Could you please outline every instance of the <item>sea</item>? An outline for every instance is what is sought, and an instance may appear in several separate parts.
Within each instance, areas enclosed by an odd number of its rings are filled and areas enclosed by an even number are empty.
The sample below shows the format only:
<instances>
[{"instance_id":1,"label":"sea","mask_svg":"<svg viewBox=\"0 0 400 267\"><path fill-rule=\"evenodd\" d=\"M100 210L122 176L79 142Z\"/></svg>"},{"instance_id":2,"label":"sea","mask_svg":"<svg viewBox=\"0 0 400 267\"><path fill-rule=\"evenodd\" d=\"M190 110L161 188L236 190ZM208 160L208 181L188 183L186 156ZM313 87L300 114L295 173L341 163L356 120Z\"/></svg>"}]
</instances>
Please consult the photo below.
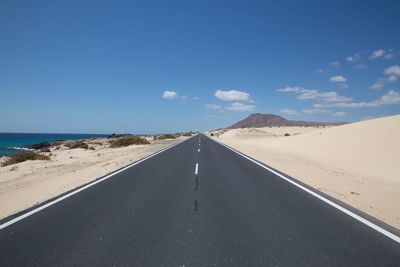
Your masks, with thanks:
<instances>
[{"instance_id":1,"label":"sea","mask_svg":"<svg viewBox=\"0 0 400 267\"><path fill-rule=\"evenodd\" d=\"M80 134L46 133L0 133L0 156L10 156L20 151L25 150L27 145L35 144L43 142L53 142L59 140L73 140L89 138L93 138L106 137L110 135L104 134Z\"/></svg>"}]
</instances>

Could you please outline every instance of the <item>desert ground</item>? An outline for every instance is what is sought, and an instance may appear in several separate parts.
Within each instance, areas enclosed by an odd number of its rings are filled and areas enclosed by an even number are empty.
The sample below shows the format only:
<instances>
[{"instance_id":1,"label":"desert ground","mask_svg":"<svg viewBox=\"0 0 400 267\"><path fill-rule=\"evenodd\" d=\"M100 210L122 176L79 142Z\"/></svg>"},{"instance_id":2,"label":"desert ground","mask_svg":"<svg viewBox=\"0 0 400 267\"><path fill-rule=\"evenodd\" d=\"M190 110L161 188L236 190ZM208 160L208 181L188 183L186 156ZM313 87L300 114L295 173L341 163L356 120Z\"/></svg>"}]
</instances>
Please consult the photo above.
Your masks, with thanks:
<instances>
[{"instance_id":1,"label":"desert ground","mask_svg":"<svg viewBox=\"0 0 400 267\"><path fill-rule=\"evenodd\" d=\"M169 146L186 140L185 136L175 139L158 140L154 141L149 137L150 144L142 145L134 145L118 148L110 148L108 138L101 138L85 141L95 150L81 149L83 148L70 149L64 146L52 147L48 153L42 153L50 156L52 160L41 160L27 161L4 167L0 167L0 218L3 218L57 196L72 189L101 177L138 160ZM0 161L5 161L4 157Z\"/></svg>"},{"instance_id":2,"label":"desert ground","mask_svg":"<svg viewBox=\"0 0 400 267\"><path fill-rule=\"evenodd\" d=\"M315 188L320 191L348 204L400 230L400 115L358 122L340 126L324 127L281 127L249 128L222 130L208 133L216 140L238 150Z\"/></svg>"}]
</instances>

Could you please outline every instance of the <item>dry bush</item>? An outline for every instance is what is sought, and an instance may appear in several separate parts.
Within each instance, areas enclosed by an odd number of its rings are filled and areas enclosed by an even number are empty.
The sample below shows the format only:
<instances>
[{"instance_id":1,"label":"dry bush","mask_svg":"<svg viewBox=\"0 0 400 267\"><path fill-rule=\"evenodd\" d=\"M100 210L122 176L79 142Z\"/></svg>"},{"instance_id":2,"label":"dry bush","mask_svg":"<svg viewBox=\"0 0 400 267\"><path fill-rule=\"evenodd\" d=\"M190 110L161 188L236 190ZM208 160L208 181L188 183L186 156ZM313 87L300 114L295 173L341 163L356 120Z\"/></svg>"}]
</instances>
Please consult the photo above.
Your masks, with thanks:
<instances>
[{"instance_id":1,"label":"dry bush","mask_svg":"<svg viewBox=\"0 0 400 267\"><path fill-rule=\"evenodd\" d=\"M12 156L5 160L2 164L3 167L15 164L29 160L50 160L50 157L46 155L41 154L34 151L22 151L24 152L20 152Z\"/></svg>"},{"instance_id":2,"label":"dry bush","mask_svg":"<svg viewBox=\"0 0 400 267\"><path fill-rule=\"evenodd\" d=\"M138 136L132 136L134 135L130 136L121 137L117 139L110 141L110 148L114 148L130 146L131 145L150 144L150 142L145 139Z\"/></svg>"},{"instance_id":3,"label":"dry bush","mask_svg":"<svg viewBox=\"0 0 400 267\"><path fill-rule=\"evenodd\" d=\"M163 134L161 135L156 136L155 135L154 140L158 140L171 139L175 139L178 137L174 134Z\"/></svg>"},{"instance_id":4,"label":"dry bush","mask_svg":"<svg viewBox=\"0 0 400 267\"><path fill-rule=\"evenodd\" d=\"M81 148L88 149L88 143L87 145L84 141L80 140L77 140L79 141L74 141L65 143L64 145L70 149Z\"/></svg>"}]
</instances>

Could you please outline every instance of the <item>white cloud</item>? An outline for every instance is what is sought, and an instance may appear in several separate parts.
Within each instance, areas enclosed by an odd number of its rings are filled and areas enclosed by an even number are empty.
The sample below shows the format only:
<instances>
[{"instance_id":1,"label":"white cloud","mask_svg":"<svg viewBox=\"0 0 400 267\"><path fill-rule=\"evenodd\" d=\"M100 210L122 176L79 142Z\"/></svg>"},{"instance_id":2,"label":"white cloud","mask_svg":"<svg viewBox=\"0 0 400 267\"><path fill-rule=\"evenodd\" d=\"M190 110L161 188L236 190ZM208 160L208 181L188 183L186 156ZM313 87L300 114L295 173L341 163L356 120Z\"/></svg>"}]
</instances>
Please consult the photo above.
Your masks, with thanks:
<instances>
[{"instance_id":1,"label":"white cloud","mask_svg":"<svg viewBox=\"0 0 400 267\"><path fill-rule=\"evenodd\" d=\"M391 90L385 95L384 95L378 100L375 102L378 103L380 105L387 105L400 104L400 93L396 91L392 90Z\"/></svg>"},{"instance_id":2,"label":"white cloud","mask_svg":"<svg viewBox=\"0 0 400 267\"><path fill-rule=\"evenodd\" d=\"M359 108L372 107L376 107L380 106L375 103L371 102L353 102L347 103L339 102L341 103L327 104L316 104L312 105L316 108L327 107L333 107L352 108Z\"/></svg>"},{"instance_id":3,"label":"white cloud","mask_svg":"<svg viewBox=\"0 0 400 267\"><path fill-rule=\"evenodd\" d=\"M389 76L390 75L400 76L400 67L399 65L395 65L390 67L389 67L384 70L384 74Z\"/></svg>"},{"instance_id":4,"label":"white cloud","mask_svg":"<svg viewBox=\"0 0 400 267\"><path fill-rule=\"evenodd\" d=\"M231 90L227 91L217 90L214 95L219 99L223 101L245 101L250 100L250 94L246 92L235 90Z\"/></svg>"},{"instance_id":5,"label":"white cloud","mask_svg":"<svg viewBox=\"0 0 400 267\"><path fill-rule=\"evenodd\" d=\"M386 60L389 60L394 58L395 56L395 52L391 49L389 49L386 53L384 57L385 57Z\"/></svg>"},{"instance_id":6,"label":"white cloud","mask_svg":"<svg viewBox=\"0 0 400 267\"><path fill-rule=\"evenodd\" d=\"M315 99L320 100L324 102L343 102L350 101L353 99L344 96L340 96L340 95L333 91L327 92L320 92L317 90L311 90L307 92L305 92L299 96L299 99Z\"/></svg>"},{"instance_id":7,"label":"white cloud","mask_svg":"<svg viewBox=\"0 0 400 267\"><path fill-rule=\"evenodd\" d=\"M340 87L344 88L348 88L348 85L346 83L347 79L342 75L338 75L330 77L330 82L332 82L337 83Z\"/></svg>"},{"instance_id":8,"label":"white cloud","mask_svg":"<svg viewBox=\"0 0 400 267\"><path fill-rule=\"evenodd\" d=\"M324 73L324 70L322 69L316 69L315 72L319 74Z\"/></svg>"},{"instance_id":9,"label":"white cloud","mask_svg":"<svg viewBox=\"0 0 400 267\"><path fill-rule=\"evenodd\" d=\"M292 109L286 108L287 109L282 109L277 112L282 113L288 115L294 115L298 114L298 112Z\"/></svg>"},{"instance_id":10,"label":"white cloud","mask_svg":"<svg viewBox=\"0 0 400 267\"><path fill-rule=\"evenodd\" d=\"M320 93L320 98L325 102L343 102L352 101L352 98L350 97L342 96L337 93L333 91L329 92L326 92Z\"/></svg>"},{"instance_id":11,"label":"white cloud","mask_svg":"<svg viewBox=\"0 0 400 267\"><path fill-rule=\"evenodd\" d=\"M346 116L347 114L347 113L343 111L338 111L340 112L336 112L332 115L337 116Z\"/></svg>"},{"instance_id":12,"label":"white cloud","mask_svg":"<svg viewBox=\"0 0 400 267\"><path fill-rule=\"evenodd\" d=\"M348 80L343 76L341 75L338 75L330 77L330 82L343 83L344 83Z\"/></svg>"},{"instance_id":13,"label":"white cloud","mask_svg":"<svg viewBox=\"0 0 400 267\"><path fill-rule=\"evenodd\" d=\"M369 59L372 60L376 59L377 58L381 57L385 55L385 51L383 49L379 49L374 51L373 51L370 56Z\"/></svg>"},{"instance_id":14,"label":"white cloud","mask_svg":"<svg viewBox=\"0 0 400 267\"><path fill-rule=\"evenodd\" d=\"M325 113L329 112L329 110L323 109L314 108L312 109L305 109L301 110L304 112L302 113L311 114Z\"/></svg>"},{"instance_id":15,"label":"white cloud","mask_svg":"<svg viewBox=\"0 0 400 267\"><path fill-rule=\"evenodd\" d=\"M304 89L300 91L300 93L297 98L302 100L306 100L315 99L321 96L319 91L317 90Z\"/></svg>"},{"instance_id":16,"label":"white cloud","mask_svg":"<svg viewBox=\"0 0 400 267\"><path fill-rule=\"evenodd\" d=\"M205 104L205 106L207 109L216 110L220 110L222 107L218 105L212 104Z\"/></svg>"},{"instance_id":17,"label":"white cloud","mask_svg":"<svg viewBox=\"0 0 400 267\"><path fill-rule=\"evenodd\" d=\"M399 79L394 75L390 75L387 80L389 82L395 82Z\"/></svg>"},{"instance_id":18,"label":"white cloud","mask_svg":"<svg viewBox=\"0 0 400 267\"><path fill-rule=\"evenodd\" d=\"M316 108L338 107L347 108L357 108L376 107L380 107L385 105L389 105L400 104L400 93L396 91L392 90L391 90L386 94L384 95L380 98L372 101L366 102L345 102L322 104L316 104L312 105Z\"/></svg>"},{"instance_id":19,"label":"white cloud","mask_svg":"<svg viewBox=\"0 0 400 267\"><path fill-rule=\"evenodd\" d=\"M287 87L281 88L276 91L281 92L292 92L298 94L297 98L301 100L314 100L324 102L345 102L350 101L353 99L352 98L339 95L338 93L333 91L325 92L321 92L318 90L311 89L307 89L300 87L289 87L291 86Z\"/></svg>"},{"instance_id":20,"label":"white cloud","mask_svg":"<svg viewBox=\"0 0 400 267\"><path fill-rule=\"evenodd\" d=\"M398 65L394 65L384 69L383 73L385 76L389 76L386 78L380 78L374 83L368 88L376 90L382 89L387 82L396 82L400 76L400 66Z\"/></svg>"},{"instance_id":21,"label":"white cloud","mask_svg":"<svg viewBox=\"0 0 400 267\"><path fill-rule=\"evenodd\" d=\"M162 96L162 98L169 99L173 99L178 97L178 93L177 93L174 91L167 91L169 90L165 91L164 92Z\"/></svg>"},{"instance_id":22,"label":"white cloud","mask_svg":"<svg viewBox=\"0 0 400 267\"><path fill-rule=\"evenodd\" d=\"M195 100L199 100L201 98L196 96L192 98Z\"/></svg>"},{"instance_id":23,"label":"white cloud","mask_svg":"<svg viewBox=\"0 0 400 267\"><path fill-rule=\"evenodd\" d=\"M283 88L277 89L278 92L293 92L298 93L302 90L307 90L301 87L294 87L288 86Z\"/></svg>"},{"instance_id":24,"label":"white cloud","mask_svg":"<svg viewBox=\"0 0 400 267\"><path fill-rule=\"evenodd\" d=\"M254 105L250 105L237 102L233 102L235 103L232 103L228 106L226 108L227 110L234 111L253 111L255 110L255 106Z\"/></svg>"},{"instance_id":25,"label":"white cloud","mask_svg":"<svg viewBox=\"0 0 400 267\"><path fill-rule=\"evenodd\" d=\"M371 85L370 84L369 88L375 90L379 90L383 88L385 84L385 83L384 79L381 78L375 82Z\"/></svg>"},{"instance_id":26,"label":"white cloud","mask_svg":"<svg viewBox=\"0 0 400 267\"><path fill-rule=\"evenodd\" d=\"M356 52L353 56L349 56L346 58L346 62L347 61L352 63L357 62L361 60L361 56L358 54Z\"/></svg>"},{"instance_id":27,"label":"white cloud","mask_svg":"<svg viewBox=\"0 0 400 267\"><path fill-rule=\"evenodd\" d=\"M385 55L385 59L388 60L393 59L395 55L393 54L395 53L389 53Z\"/></svg>"},{"instance_id":28,"label":"white cloud","mask_svg":"<svg viewBox=\"0 0 400 267\"><path fill-rule=\"evenodd\" d=\"M334 67L339 68L341 67L341 65L340 61L334 61L329 64Z\"/></svg>"}]
</instances>

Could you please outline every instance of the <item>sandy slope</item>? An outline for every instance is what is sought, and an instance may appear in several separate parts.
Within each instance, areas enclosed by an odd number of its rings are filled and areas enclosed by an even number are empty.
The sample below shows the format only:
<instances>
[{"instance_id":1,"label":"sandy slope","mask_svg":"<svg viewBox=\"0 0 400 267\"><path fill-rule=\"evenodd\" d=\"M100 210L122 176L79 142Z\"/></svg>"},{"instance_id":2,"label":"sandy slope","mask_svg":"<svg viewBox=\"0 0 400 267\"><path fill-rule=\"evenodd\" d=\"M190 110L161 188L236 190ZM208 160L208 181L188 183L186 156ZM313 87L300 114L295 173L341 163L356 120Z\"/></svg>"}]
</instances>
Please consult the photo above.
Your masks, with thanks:
<instances>
[{"instance_id":1,"label":"sandy slope","mask_svg":"<svg viewBox=\"0 0 400 267\"><path fill-rule=\"evenodd\" d=\"M359 122L341 126L325 128L303 127L292 127L245 129L230 130L216 139L233 147L318 189L392 225L400 229L400 115ZM291 136L283 136L287 131Z\"/></svg>"},{"instance_id":2,"label":"sandy slope","mask_svg":"<svg viewBox=\"0 0 400 267\"><path fill-rule=\"evenodd\" d=\"M183 140L184 138L174 140L152 141L150 145L134 145L123 148L108 148L108 144L106 139L97 139L88 143L97 150L69 149L63 146L60 151L52 149L51 161L29 161L5 167L0 167L0 218L4 217L32 206L107 174L132 162L136 161L168 146ZM103 145L95 144L102 141Z\"/></svg>"}]
</instances>

